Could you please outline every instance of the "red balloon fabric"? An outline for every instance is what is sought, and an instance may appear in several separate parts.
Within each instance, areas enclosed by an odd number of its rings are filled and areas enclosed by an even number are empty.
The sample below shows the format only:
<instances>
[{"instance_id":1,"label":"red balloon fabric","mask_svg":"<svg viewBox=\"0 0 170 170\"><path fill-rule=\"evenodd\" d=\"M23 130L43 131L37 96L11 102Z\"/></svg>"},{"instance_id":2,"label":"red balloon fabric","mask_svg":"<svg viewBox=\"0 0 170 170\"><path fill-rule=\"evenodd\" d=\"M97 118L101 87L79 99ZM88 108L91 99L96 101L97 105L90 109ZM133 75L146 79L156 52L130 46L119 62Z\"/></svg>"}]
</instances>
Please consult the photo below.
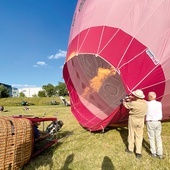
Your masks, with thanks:
<instances>
[{"instance_id":1,"label":"red balloon fabric","mask_svg":"<svg viewBox=\"0 0 170 170\"><path fill-rule=\"evenodd\" d=\"M79 0L76 7L71 27L66 62L63 69L63 76L70 95L71 105L71 111L81 125L91 131L103 130L106 126L113 124L119 124L127 122L128 116L128 111L122 105L120 100L133 91L137 89L143 90L146 97L149 91L155 91L157 95L157 100L161 101L163 105L163 119L169 119L170 113L170 58L170 1L157 0L151 1L107 0Z\"/></svg>"}]
</instances>

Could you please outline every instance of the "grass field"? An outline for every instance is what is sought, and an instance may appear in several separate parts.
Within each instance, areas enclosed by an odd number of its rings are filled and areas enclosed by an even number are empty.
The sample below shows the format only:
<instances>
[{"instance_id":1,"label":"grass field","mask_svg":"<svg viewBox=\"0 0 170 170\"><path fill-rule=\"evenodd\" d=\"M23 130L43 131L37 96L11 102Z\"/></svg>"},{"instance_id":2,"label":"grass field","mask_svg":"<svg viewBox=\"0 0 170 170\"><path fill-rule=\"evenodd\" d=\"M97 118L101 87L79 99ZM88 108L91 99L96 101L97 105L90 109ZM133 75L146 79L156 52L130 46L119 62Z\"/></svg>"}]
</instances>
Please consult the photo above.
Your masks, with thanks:
<instances>
[{"instance_id":1,"label":"grass field","mask_svg":"<svg viewBox=\"0 0 170 170\"><path fill-rule=\"evenodd\" d=\"M57 115L58 120L62 120L64 123L64 125L58 133L59 141L57 145L51 147L35 158L30 161L27 166L24 167L24 170L158 170L170 170L170 122L162 123L163 128L162 132L162 136L164 149L164 159L160 160L149 156L149 147L148 140L146 132L146 126L144 129L144 137L142 153L143 156L141 160L136 159L134 154L130 155L124 151L127 145L127 136L128 132L127 128L112 128L104 133L99 132L97 133L92 133L82 128L71 113L70 107L65 107L62 105L57 105L55 106L29 106L30 110L24 111L22 106L6 106L5 109L9 112L1 112L0 115L17 115L21 114L26 115L32 114L36 116L43 116L44 112L47 117Z\"/></svg>"}]
</instances>

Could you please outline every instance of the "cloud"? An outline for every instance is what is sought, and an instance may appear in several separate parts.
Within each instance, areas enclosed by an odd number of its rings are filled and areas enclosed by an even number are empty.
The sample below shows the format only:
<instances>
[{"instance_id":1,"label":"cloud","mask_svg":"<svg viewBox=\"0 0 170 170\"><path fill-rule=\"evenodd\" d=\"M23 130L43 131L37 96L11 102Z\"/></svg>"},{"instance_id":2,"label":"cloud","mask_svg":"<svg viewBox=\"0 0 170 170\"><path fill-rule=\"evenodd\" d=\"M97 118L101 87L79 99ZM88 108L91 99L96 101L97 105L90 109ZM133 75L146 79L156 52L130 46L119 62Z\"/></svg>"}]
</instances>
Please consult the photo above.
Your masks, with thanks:
<instances>
[{"instance_id":1,"label":"cloud","mask_svg":"<svg viewBox=\"0 0 170 170\"><path fill-rule=\"evenodd\" d=\"M38 66L43 67L50 67L43 61L39 61L33 66L36 67L40 67Z\"/></svg>"},{"instance_id":2,"label":"cloud","mask_svg":"<svg viewBox=\"0 0 170 170\"><path fill-rule=\"evenodd\" d=\"M42 66L47 66L47 64L45 62L41 61L37 62L37 65Z\"/></svg>"},{"instance_id":3,"label":"cloud","mask_svg":"<svg viewBox=\"0 0 170 170\"><path fill-rule=\"evenodd\" d=\"M58 51L59 52L54 55L49 56L48 58L51 59L56 59L64 57L66 57L66 53L68 52L62 50L58 50Z\"/></svg>"}]
</instances>

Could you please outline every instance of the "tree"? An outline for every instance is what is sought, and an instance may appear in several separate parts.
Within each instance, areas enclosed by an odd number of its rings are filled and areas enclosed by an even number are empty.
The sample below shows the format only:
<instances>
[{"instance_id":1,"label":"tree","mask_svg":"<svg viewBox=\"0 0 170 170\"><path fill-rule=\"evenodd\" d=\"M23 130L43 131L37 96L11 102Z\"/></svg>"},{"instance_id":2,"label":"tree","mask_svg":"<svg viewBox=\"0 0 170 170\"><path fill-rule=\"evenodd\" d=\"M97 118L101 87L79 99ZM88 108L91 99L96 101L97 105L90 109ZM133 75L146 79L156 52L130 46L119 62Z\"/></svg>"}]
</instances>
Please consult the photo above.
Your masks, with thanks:
<instances>
[{"instance_id":1,"label":"tree","mask_svg":"<svg viewBox=\"0 0 170 170\"><path fill-rule=\"evenodd\" d=\"M46 97L46 92L43 90L38 92L38 97Z\"/></svg>"},{"instance_id":2,"label":"tree","mask_svg":"<svg viewBox=\"0 0 170 170\"><path fill-rule=\"evenodd\" d=\"M3 85L0 85L0 98L4 98L9 97L9 92L8 88Z\"/></svg>"},{"instance_id":3,"label":"tree","mask_svg":"<svg viewBox=\"0 0 170 170\"><path fill-rule=\"evenodd\" d=\"M32 95L33 98L37 98L37 95L35 94Z\"/></svg>"},{"instance_id":4,"label":"tree","mask_svg":"<svg viewBox=\"0 0 170 170\"><path fill-rule=\"evenodd\" d=\"M62 82L58 82L58 86L56 86L56 89L59 96L67 96L68 95L68 91L66 87L66 84Z\"/></svg>"},{"instance_id":5,"label":"tree","mask_svg":"<svg viewBox=\"0 0 170 170\"><path fill-rule=\"evenodd\" d=\"M56 87L53 85L49 83L48 85L43 85L42 88L43 89L45 90L47 96L50 97L56 95L57 91L56 93Z\"/></svg>"},{"instance_id":6,"label":"tree","mask_svg":"<svg viewBox=\"0 0 170 170\"><path fill-rule=\"evenodd\" d=\"M22 92L20 92L19 95L21 97L25 97L25 94Z\"/></svg>"},{"instance_id":7,"label":"tree","mask_svg":"<svg viewBox=\"0 0 170 170\"><path fill-rule=\"evenodd\" d=\"M40 91L39 90L38 96L41 97L46 97L46 96L50 97L58 95L59 96L68 96L68 91L66 87L66 84L62 82L58 82L58 85L55 86L49 83L48 85L43 85L42 88L44 90Z\"/></svg>"}]
</instances>

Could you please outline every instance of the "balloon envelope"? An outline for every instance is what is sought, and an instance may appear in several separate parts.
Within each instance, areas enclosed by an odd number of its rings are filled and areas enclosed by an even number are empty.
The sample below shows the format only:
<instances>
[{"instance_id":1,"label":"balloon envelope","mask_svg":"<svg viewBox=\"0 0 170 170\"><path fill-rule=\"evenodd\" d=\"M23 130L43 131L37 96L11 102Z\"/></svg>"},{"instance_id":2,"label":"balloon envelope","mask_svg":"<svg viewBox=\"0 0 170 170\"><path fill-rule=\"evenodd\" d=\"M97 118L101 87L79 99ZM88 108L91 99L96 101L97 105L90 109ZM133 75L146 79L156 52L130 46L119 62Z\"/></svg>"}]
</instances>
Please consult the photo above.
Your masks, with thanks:
<instances>
[{"instance_id":1,"label":"balloon envelope","mask_svg":"<svg viewBox=\"0 0 170 170\"><path fill-rule=\"evenodd\" d=\"M161 101L163 105L163 119L169 119L170 113L170 32L170 1L150 0L145 1L123 0L79 0L76 7L71 27L66 62L63 69L63 76L70 95L71 105L71 111L82 126L92 131L100 130L111 124L119 124L127 122L128 116L128 111L122 105L120 100L133 91L137 89L142 89L147 99L147 93L150 91L155 91L157 95L157 100Z\"/></svg>"}]
</instances>

